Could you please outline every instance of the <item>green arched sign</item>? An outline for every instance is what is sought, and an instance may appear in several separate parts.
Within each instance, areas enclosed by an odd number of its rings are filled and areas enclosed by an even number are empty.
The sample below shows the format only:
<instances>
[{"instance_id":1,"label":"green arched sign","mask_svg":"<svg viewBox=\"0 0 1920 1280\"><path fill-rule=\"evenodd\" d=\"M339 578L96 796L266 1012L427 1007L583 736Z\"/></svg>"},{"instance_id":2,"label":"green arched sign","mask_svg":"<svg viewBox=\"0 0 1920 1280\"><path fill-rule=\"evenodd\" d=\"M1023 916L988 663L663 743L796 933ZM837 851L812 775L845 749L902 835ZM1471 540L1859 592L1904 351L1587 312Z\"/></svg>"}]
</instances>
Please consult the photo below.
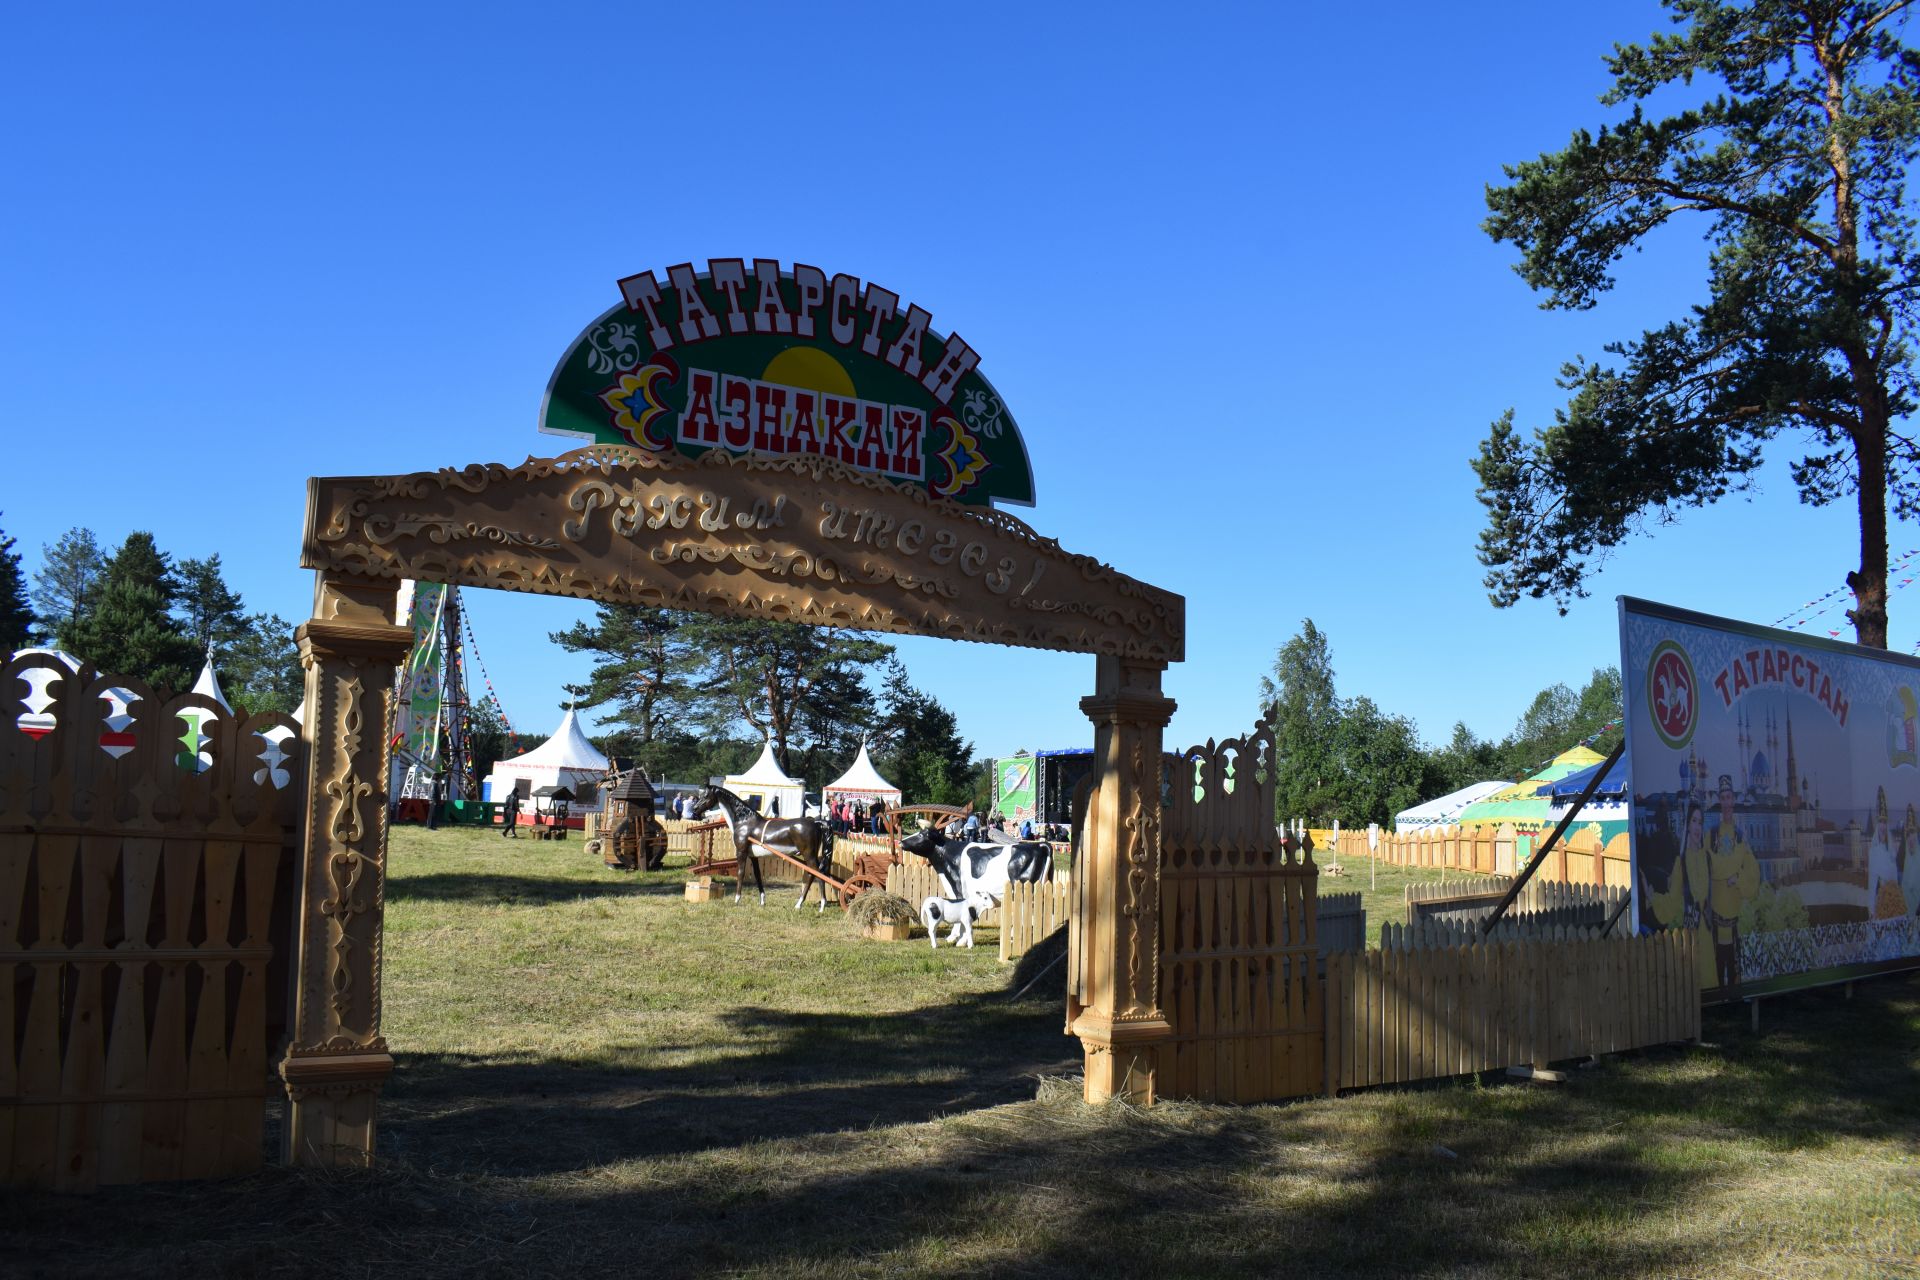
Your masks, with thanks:
<instances>
[{"instance_id":1,"label":"green arched sign","mask_svg":"<svg viewBox=\"0 0 1920 1280\"><path fill-rule=\"evenodd\" d=\"M576 439L693 456L716 448L737 454L825 456L965 504L1034 505L1034 484L1023 440L1000 395L978 371L979 357L957 333L943 337L933 330L931 314L881 286L799 263L784 271L775 260L714 259L697 275L691 263L670 267L663 282L649 271L619 281L623 301L593 322L566 350L550 381L540 414L540 431Z\"/></svg>"}]
</instances>

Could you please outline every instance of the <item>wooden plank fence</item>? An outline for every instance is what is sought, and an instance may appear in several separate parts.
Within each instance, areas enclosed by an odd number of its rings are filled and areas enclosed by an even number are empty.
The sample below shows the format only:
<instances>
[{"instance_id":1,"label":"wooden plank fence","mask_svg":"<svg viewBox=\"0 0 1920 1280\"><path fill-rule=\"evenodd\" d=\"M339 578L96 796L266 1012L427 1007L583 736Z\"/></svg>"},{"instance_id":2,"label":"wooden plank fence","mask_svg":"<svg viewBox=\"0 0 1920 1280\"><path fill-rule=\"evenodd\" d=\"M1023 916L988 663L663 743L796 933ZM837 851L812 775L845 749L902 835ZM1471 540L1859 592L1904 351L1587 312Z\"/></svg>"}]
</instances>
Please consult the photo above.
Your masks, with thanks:
<instances>
[{"instance_id":1,"label":"wooden plank fence","mask_svg":"<svg viewBox=\"0 0 1920 1280\"><path fill-rule=\"evenodd\" d=\"M1624 887L1551 881L1537 874L1526 882L1510 908L1507 919L1524 918L1536 927L1549 925L1596 926L1608 923L1627 902L1628 892ZM1404 889L1408 922L1436 919L1467 923L1482 921L1491 914L1512 884L1512 877L1495 876L1409 885Z\"/></svg>"},{"instance_id":2,"label":"wooden plank fence","mask_svg":"<svg viewBox=\"0 0 1920 1280\"><path fill-rule=\"evenodd\" d=\"M1523 914L1506 916L1490 934L1483 934L1481 922L1438 918L1420 919L1405 923L1387 921L1382 924L1380 949L1430 949L1469 945L1482 941L1507 941L1563 937L1584 940L1603 936L1601 924L1570 924L1548 915Z\"/></svg>"},{"instance_id":3,"label":"wooden plank fence","mask_svg":"<svg viewBox=\"0 0 1920 1280\"><path fill-rule=\"evenodd\" d=\"M904 856L902 862L888 868L887 891L905 899L916 912L927 897L947 897L946 890L932 866L925 860L910 854ZM1000 927L1002 918L1002 910L997 908L981 915L975 922L976 926Z\"/></svg>"},{"instance_id":4,"label":"wooden plank fence","mask_svg":"<svg viewBox=\"0 0 1920 1280\"><path fill-rule=\"evenodd\" d=\"M998 912L1000 957L1003 962L1015 961L1066 925L1072 902L1071 882L1062 876L1051 881L1011 884Z\"/></svg>"},{"instance_id":5,"label":"wooden plank fence","mask_svg":"<svg viewBox=\"0 0 1920 1280\"><path fill-rule=\"evenodd\" d=\"M1367 922L1360 892L1318 895L1316 899L1317 930L1320 955L1325 955L1335 951L1360 951L1366 948Z\"/></svg>"},{"instance_id":6,"label":"wooden plank fence","mask_svg":"<svg viewBox=\"0 0 1920 1280\"><path fill-rule=\"evenodd\" d=\"M1342 830L1335 845L1341 860L1376 857L1386 864L1490 874L1513 874L1545 841L1545 832L1523 832L1508 825L1497 828L1436 828L1401 836L1382 829L1377 849L1370 848L1366 830ZM1533 878L1538 881L1627 887L1631 886L1627 835L1621 832L1603 842L1597 824L1579 825L1547 854L1547 863ZM1316 848L1325 848L1332 832L1312 831Z\"/></svg>"},{"instance_id":7,"label":"wooden plank fence","mask_svg":"<svg viewBox=\"0 0 1920 1280\"><path fill-rule=\"evenodd\" d=\"M1549 1062L1699 1037L1700 1014L1691 931L1676 930L1644 937L1592 939L1553 934L1538 939L1431 948L1393 948L1327 957L1326 1090L1405 1082Z\"/></svg>"},{"instance_id":8,"label":"wooden plank fence","mask_svg":"<svg viewBox=\"0 0 1920 1280\"><path fill-rule=\"evenodd\" d=\"M241 724L204 696L174 696L44 655L20 655L0 670L0 1026L0 1182L78 1190L103 1184L233 1175L260 1168L271 1053L284 1038L292 887L300 846L305 753L294 721L259 714Z\"/></svg>"}]
</instances>

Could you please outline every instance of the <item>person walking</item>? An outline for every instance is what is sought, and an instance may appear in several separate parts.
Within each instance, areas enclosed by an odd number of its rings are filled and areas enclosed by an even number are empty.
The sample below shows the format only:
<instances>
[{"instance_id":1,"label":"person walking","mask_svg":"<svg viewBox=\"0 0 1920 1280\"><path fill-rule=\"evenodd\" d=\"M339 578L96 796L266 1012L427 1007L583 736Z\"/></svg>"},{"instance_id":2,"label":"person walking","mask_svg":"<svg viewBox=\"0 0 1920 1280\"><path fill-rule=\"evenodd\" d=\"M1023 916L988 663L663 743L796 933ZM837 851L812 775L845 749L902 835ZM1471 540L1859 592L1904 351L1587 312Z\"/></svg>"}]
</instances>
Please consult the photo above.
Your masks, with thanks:
<instances>
[{"instance_id":1,"label":"person walking","mask_svg":"<svg viewBox=\"0 0 1920 1280\"><path fill-rule=\"evenodd\" d=\"M503 806L503 823L501 835L505 838L517 838L517 817L520 806L520 798L517 790L509 792Z\"/></svg>"}]
</instances>

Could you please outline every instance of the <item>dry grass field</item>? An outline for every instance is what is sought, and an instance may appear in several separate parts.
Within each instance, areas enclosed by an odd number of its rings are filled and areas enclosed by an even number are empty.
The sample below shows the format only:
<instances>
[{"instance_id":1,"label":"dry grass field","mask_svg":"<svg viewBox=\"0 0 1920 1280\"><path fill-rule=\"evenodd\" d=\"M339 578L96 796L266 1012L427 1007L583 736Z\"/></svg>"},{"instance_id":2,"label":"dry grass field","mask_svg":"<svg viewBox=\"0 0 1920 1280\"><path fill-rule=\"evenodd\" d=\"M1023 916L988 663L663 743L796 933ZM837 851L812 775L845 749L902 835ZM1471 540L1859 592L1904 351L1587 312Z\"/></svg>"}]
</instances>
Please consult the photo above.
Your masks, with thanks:
<instances>
[{"instance_id":1,"label":"dry grass field","mask_svg":"<svg viewBox=\"0 0 1920 1280\"><path fill-rule=\"evenodd\" d=\"M860 941L837 911L795 913L789 890L760 907L685 903L674 874L621 876L597 866L580 844L509 843L482 833L401 829L392 839L385 1024L400 1063L384 1100L381 1167L361 1174L269 1170L238 1182L115 1189L80 1197L8 1193L0 1203L0 1273L51 1277L740 1275L745 1276L1920 1276L1920 980L1904 978L1769 1002L1759 1037L1734 1010L1708 1016L1707 1044L1609 1059L1556 1086L1470 1080L1261 1107L1086 1108L1078 1099L1076 1043L1062 1035L1057 973L1017 1002L987 929L973 953Z\"/></svg>"}]
</instances>

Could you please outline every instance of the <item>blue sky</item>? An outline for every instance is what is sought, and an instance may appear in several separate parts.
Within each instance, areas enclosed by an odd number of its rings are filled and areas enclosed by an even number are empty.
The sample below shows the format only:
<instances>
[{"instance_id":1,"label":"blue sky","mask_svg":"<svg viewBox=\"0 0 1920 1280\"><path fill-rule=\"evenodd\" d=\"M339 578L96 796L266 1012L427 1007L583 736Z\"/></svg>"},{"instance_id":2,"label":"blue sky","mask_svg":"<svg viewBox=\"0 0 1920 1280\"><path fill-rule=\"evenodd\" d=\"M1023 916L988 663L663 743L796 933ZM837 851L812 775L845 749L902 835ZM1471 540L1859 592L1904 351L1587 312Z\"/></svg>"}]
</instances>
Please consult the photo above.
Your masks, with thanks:
<instances>
[{"instance_id":1,"label":"blue sky","mask_svg":"<svg viewBox=\"0 0 1920 1280\"><path fill-rule=\"evenodd\" d=\"M1442 740L1456 719L1497 738L1540 687L1618 660L1614 595L1633 594L1765 624L1837 586L1858 555L1851 508L1801 508L1782 465L1764 473L1758 498L1696 513L1619 553L1566 618L1544 602L1493 610L1472 552L1481 517L1468 464L1491 419L1509 405L1538 423L1559 403L1558 363L1680 312L1704 277L1699 227L1670 232L1623 268L1621 288L1592 314L1545 313L1478 226L1499 167L1561 145L1574 127L1602 122L1603 51L1665 25L1656 4L1518 5L1384 5L1365 33L1302 7L772 6L40 6L11 12L0 48L0 426L9 442L0 520L36 566L41 545L84 523L108 545L143 527L179 557L219 552L250 606L304 618L312 581L297 565L306 476L398 472L556 451L533 423L552 364L632 272L733 254L805 261L888 285L967 337L1023 428L1038 482L1037 529L1188 599L1189 660L1169 672L1174 744L1243 731L1275 649L1309 616L1329 635L1342 693L1367 695ZM917 682L949 704L983 754L1082 742L1091 658L910 639L899 646ZM587 611L569 601L468 592L481 650L517 727L547 729L585 664L545 640ZM1894 592L1892 644L1914 643L1917 593ZM1920 530L1896 524L1894 554L1920 544ZM1838 608L1811 628L1847 630Z\"/></svg>"}]
</instances>

